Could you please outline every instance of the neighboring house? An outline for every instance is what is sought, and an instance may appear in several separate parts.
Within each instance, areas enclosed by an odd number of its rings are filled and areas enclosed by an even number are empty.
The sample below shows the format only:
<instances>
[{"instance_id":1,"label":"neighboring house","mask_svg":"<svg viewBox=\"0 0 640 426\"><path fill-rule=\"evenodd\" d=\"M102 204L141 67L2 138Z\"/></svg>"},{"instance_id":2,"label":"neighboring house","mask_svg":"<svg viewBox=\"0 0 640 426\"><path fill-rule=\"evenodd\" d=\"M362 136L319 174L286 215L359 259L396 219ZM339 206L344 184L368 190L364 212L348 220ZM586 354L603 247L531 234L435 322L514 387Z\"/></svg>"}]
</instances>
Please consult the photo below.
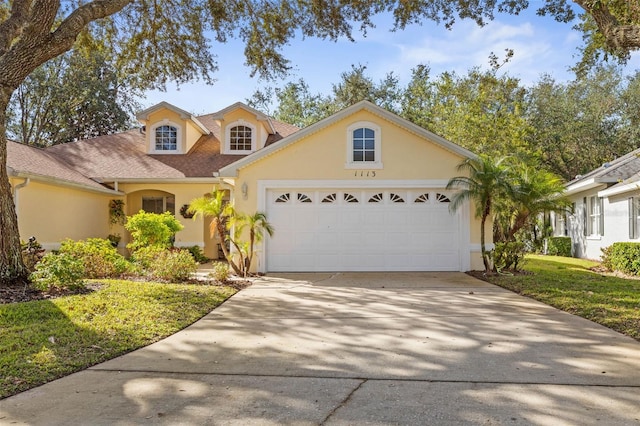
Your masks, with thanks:
<instances>
[{"instance_id":1,"label":"neighboring house","mask_svg":"<svg viewBox=\"0 0 640 426\"><path fill-rule=\"evenodd\" d=\"M113 232L123 234L122 248L128 237L122 227L109 224L108 205L112 199L123 199L128 216L142 210L156 212L171 211L186 227L176 235L176 246L200 245L209 257L217 257L217 241L210 239L208 220L185 219L179 212L192 199L210 192L215 187L229 190L229 196L238 211L249 213L264 211L276 232L259 247L257 271L338 271L441 270L462 271L481 268L479 220L472 216L468 204L453 214L449 209L450 192L444 188L451 177L458 175L457 165L473 154L365 100L302 130L276 121L240 102L213 114L196 117L172 105L163 102L136 115L144 128L39 150L10 142L8 163L23 240L34 234L46 248L55 248L65 238L105 237Z\"/></svg>"},{"instance_id":2,"label":"neighboring house","mask_svg":"<svg viewBox=\"0 0 640 426\"><path fill-rule=\"evenodd\" d=\"M591 259L599 259L602 253L601 249L614 243L627 241L640 242L640 148L581 176L566 184L566 194L572 202L571 213L564 215L555 215L555 235L566 235L572 238L574 256Z\"/></svg>"}]
</instances>

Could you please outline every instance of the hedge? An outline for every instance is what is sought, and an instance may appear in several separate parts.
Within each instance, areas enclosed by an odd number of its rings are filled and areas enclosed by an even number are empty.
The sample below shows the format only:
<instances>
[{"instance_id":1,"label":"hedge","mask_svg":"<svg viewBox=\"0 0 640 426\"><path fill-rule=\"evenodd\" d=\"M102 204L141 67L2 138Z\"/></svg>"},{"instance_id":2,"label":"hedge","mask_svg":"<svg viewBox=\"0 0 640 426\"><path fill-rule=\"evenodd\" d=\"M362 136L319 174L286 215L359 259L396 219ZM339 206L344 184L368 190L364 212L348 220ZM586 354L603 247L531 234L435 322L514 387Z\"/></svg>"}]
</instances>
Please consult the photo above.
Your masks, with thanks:
<instances>
[{"instance_id":1,"label":"hedge","mask_svg":"<svg viewBox=\"0 0 640 426\"><path fill-rule=\"evenodd\" d=\"M619 271L631 275L640 275L640 243L622 242L618 242L602 249L602 265L609 270L614 271Z\"/></svg>"},{"instance_id":2,"label":"hedge","mask_svg":"<svg viewBox=\"0 0 640 426\"><path fill-rule=\"evenodd\" d=\"M547 254L549 255L571 257L572 253L572 241L570 237L561 236L559 237L549 237L547 240Z\"/></svg>"}]
</instances>

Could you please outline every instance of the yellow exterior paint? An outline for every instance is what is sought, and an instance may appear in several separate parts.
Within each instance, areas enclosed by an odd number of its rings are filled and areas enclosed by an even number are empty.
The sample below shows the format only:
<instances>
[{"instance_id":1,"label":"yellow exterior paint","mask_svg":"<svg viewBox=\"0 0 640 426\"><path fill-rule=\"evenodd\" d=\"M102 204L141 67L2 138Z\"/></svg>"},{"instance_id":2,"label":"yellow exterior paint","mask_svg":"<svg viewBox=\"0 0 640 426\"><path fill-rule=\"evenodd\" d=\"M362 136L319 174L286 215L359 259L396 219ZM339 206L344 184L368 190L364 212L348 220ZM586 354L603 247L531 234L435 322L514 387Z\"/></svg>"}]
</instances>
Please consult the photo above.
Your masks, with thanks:
<instances>
[{"instance_id":1,"label":"yellow exterior paint","mask_svg":"<svg viewBox=\"0 0 640 426\"><path fill-rule=\"evenodd\" d=\"M153 128L158 125L173 123L179 127L180 137L179 147L176 153L187 153L195 144L203 134L201 129L196 126L192 120L183 118L178 113L167 108L162 108L149 114L148 120L143 121L147 128L146 137L148 152L154 152L155 142Z\"/></svg>"},{"instance_id":2,"label":"yellow exterior paint","mask_svg":"<svg viewBox=\"0 0 640 426\"><path fill-rule=\"evenodd\" d=\"M46 250L58 248L60 242L68 238L76 240L93 237L98 238L106 238L111 232L109 220L109 200L120 198L107 194L101 194L89 191L31 180L28 185L18 190L15 201L18 218L19 231L21 239L25 240L34 235ZM23 183L23 179L12 179L9 180L13 186Z\"/></svg>"},{"instance_id":3,"label":"yellow exterior paint","mask_svg":"<svg viewBox=\"0 0 640 426\"><path fill-rule=\"evenodd\" d=\"M249 213L255 212L258 208L258 180L280 180L311 181L326 180L353 181L355 186L365 181L369 184L373 181L403 181L439 180L446 183L450 178L460 174L456 167L465 159L459 155L366 110L360 111L336 122L327 127L252 163L240 169L235 180L234 205L238 211ZM349 143L348 126L361 121L374 123L381 128L381 153L382 169L375 169L375 177L366 177L367 168L363 168L364 176L360 177L360 170L346 167ZM480 221L474 217L473 206L470 212L470 245L480 244ZM479 250L471 255L471 268L483 269ZM247 187L247 197L242 196L240 189L245 183ZM490 241L490 224L487 224L488 243Z\"/></svg>"},{"instance_id":4,"label":"yellow exterior paint","mask_svg":"<svg viewBox=\"0 0 640 426\"><path fill-rule=\"evenodd\" d=\"M256 129L256 150L263 147L269 134L262 121L257 120L255 114L249 112L241 108L239 108L229 112L224 115L224 119L220 121L221 129L221 134L223 139L227 136L227 127L230 125L234 126L240 124L239 121L243 122L252 126ZM224 140L222 142L223 146L225 145Z\"/></svg>"},{"instance_id":5,"label":"yellow exterior paint","mask_svg":"<svg viewBox=\"0 0 640 426\"><path fill-rule=\"evenodd\" d=\"M209 234L202 217L186 219L180 213L180 208L185 204L189 204L192 199L203 196L214 189L214 185L203 183L168 183L166 184L149 182L151 183L121 183L118 188L127 194L125 201L125 211L127 215L133 215L142 209L142 197L146 195L147 197L173 195L175 198L175 216L185 228L176 234L175 245L179 247L196 245L207 248L205 255L212 257L215 251L211 246ZM123 235L123 240L126 245L130 240L130 235Z\"/></svg>"}]
</instances>

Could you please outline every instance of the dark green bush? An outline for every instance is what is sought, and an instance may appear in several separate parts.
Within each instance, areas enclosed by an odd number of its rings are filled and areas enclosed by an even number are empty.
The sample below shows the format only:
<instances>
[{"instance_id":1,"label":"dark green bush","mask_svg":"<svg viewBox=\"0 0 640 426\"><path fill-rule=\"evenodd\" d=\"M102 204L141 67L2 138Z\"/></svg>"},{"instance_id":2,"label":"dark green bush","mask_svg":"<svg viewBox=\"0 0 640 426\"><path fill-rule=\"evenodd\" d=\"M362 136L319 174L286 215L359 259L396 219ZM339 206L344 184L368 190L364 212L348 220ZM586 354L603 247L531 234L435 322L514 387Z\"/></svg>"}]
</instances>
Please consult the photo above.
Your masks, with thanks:
<instances>
[{"instance_id":1,"label":"dark green bush","mask_svg":"<svg viewBox=\"0 0 640 426\"><path fill-rule=\"evenodd\" d=\"M547 240L547 254L549 255L571 257L572 247L572 241L570 237L561 236L559 237L549 237Z\"/></svg>"},{"instance_id":2,"label":"dark green bush","mask_svg":"<svg viewBox=\"0 0 640 426\"><path fill-rule=\"evenodd\" d=\"M494 261L494 265L497 270L505 270L509 269L518 271L522 264L527 251L525 242L519 241L511 241L509 242L501 242L495 243L495 248L493 252Z\"/></svg>"},{"instance_id":3,"label":"dark green bush","mask_svg":"<svg viewBox=\"0 0 640 426\"><path fill-rule=\"evenodd\" d=\"M69 254L82 261L84 268L86 278L103 278L119 276L127 270L128 264L124 257L118 253L109 240L97 238L90 238L86 240L75 241L68 239L62 242L59 252Z\"/></svg>"},{"instance_id":4,"label":"dark green bush","mask_svg":"<svg viewBox=\"0 0 640 426\"><path fill-rule=\"evenodd\" d=\"M197 246L192 246L187 248L197 263L207 263L210 259L205 256L203 251L200 247L196 245Z\"/></svg>"},{"instance_id":5,"label":"dark green bush","mask_svg":"<svg viewBox=\"0 0 640 426\"><path fill-rule=\"evenodd\" d=\"M76 290L84 288L85 284L82 278L85 273L83 264L81 260L68 253L47 253L35 267L35 271L31 275L31 279L36 287L42 290L63 289Z\"/></svg>"},{"instance_id":6,"label":"dark green bush","mask_svg":"<svg viewBox=\"0 0 640 426\"><path fill-rule=\"evenodd\" d=\"M602 249L602 265L609 270L622 272L631 275L640 275L640 243L620 242Z\"/></svg>"}]
</instances>

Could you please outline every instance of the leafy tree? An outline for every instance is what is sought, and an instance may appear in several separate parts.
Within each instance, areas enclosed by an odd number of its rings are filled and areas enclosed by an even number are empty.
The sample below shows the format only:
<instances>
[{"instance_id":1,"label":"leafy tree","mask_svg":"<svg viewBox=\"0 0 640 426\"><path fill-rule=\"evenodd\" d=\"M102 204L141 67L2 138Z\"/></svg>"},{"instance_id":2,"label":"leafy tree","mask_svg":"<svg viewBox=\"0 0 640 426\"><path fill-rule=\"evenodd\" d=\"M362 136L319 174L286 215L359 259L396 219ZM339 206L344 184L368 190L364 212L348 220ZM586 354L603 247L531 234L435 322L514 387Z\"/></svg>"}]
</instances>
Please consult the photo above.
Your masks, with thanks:
<instances>
[{"instance_id":1,"label":"leafy tree","mask_svg":"<svg viewBox=\"0 0 640 426\"><path fill-rule=\"evenodd\" d=\"M475 216L481 219L481 251L486 274L490 273L492 268L489 259L489 253L486 249L486 221L491 218L494 206L497 201L507 196L512 190L510 185L509 172L505 159L488 156L482 156L475 158L467 159L458 165L458 171L467 172L463 175L451 178L447 185L447 189L457 189L451 200L450 209L456 212L465 202L472 202L475 207Z\"/></svg>"},{"instance_id":2,"label":"leafy tree","mask_svg":"<svg viewBox=\"0 0 640 426\"><path fill-rule=\"evenodd\" d=\"M529 6L529 0L496 1L437 0L426 2L398 2L394 0L339 2L314 2L254 0L248 1L161 0L154 2L139 0L96 0L85 2L66 2L39 0L15 0L0 3L0 133L0 280L2 284L26 281L27 271L22 261L16 213L13 204L6 166L7 109L12 95L31 73L46 62L72 49L79 37L92 22L117 53L116 67L126 75L134 75L139 88L162 88L170 79L178 84L198 78L210 81L216 66L205 31L212 30L216 42L224 42L231 37L240 37L245 43L245 56L252 71L272 78L290 67L279 49L297 34L307 37L320 37L335 40L341 37L351 38L353 22L359 22L362 30L371 27L373 14L390 10L394 15L396 29L427 20L442 22L450 28L457 18L473 19L480 25L493 18L496 11L515 15ZM538 10L539 14L552 16L561 22L570 22L574 14L570 4L575 4L592 16L598 28L596 34L602 34L606 48L618 55L640 48L640 21L634 3L621 0L547 0Z\"/></svg>"},{"instance_id":3,"label":"leafy tree","mask_svg":"<svg viewBox=\"0 0 640 426\"><path fill-rule=\"evenodd\" d=\"M530 89L527 98L526 116L531 128L528 138L531 145L537 152L544 167L568 180L593 169L636 148L638 116L636 95L640 95L640 83L636 79L624 80L619 69L612 67L600 67L570 83L559 83L549 76L543 76L539 82Z\"/></svg>"},{"instance_id":4,"label":"leafy tree","mask_svg":"<svg viewBox=\"0 0 640 426\"><path fill-rule=\"evenodd\" d=\"M526 91L520 84L519 80L505 75L499 76L496 69L485 71L473 67L466 75L459 76L455 73L445 72L435 79L431 79L429 67L420 65L412 70L412 78L403 94L401 113L405 118L470 150L481 154L500 155L506 152L513 154L530 154L530 149L525 136L530 132L523 109Z\"/></svg>"},{"instance_id":5,"label":"leafy tree","mask_svg":"<svg viewBox=\"0 0 640 426\"><path fill-rule=\"evenodd\" d=\"M137 92L127 87L126 80L121 78L115 68L99 51L66 53L44 64L27 77L14 93L10 107L13 111L13 119L9 119L8 128L10 137L22 143L41 147L93 137L125 130L131 127L130 117L140 107L134 98Z\"/></svg>"}]
</instances>

